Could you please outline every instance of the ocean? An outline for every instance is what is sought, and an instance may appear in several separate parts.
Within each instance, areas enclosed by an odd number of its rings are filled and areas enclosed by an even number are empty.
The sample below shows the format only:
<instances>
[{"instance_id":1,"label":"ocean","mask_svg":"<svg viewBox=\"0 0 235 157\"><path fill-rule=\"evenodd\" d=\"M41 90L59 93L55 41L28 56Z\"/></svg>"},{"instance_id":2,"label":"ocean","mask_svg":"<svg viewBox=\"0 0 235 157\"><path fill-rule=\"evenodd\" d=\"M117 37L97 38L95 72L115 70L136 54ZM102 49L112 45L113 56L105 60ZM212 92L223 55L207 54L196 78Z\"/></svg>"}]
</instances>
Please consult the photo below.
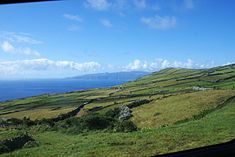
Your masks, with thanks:
<instances>
[{"instance_id":1,"label":"ocean","mask_svg":"<svg viewBox=\"0 0 235 157\"><path fill-rule=\"evenodd\" d=\"M120 84L121 84L127 81L88 81L84 80L68 79L52 79L48 80L18 80L4 81L0 81L0 101L12 100L15 99L29 97L44 94L48 94L61 93L79 90L82 90L94 88L100 88L109 87Z\"/></svg>"}]
</instances>

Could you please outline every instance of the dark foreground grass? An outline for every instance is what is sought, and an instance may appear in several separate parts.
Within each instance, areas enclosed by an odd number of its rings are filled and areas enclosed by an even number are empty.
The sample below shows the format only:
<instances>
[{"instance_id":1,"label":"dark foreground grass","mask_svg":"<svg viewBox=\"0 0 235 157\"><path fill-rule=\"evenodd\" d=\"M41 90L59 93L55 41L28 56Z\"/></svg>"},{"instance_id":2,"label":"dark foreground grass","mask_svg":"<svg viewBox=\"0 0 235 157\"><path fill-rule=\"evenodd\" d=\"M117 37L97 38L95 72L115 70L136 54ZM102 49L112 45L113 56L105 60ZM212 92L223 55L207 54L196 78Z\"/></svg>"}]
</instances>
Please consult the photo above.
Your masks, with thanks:
<instances>
[{"instance_id":1,"label":"dark foreground grass","mask_svg":"<svg viewBox=\"0 0 235 157\"><path fill-rule=\"evenodd\" d=\"M25 148L11 153L3 154L2 156L20 157L27 156L33 157L52 156L103 156L148 156L172 152L221 143L231 140L235 138L235 101L232 101L222 108L211 113L201 119L187 122L182 124L174 125L167 127L163 127L155 129L148 129L140 131L128 133L118 133L96 132L91 132L87 134L70 135L57 132L34 133L33 138L37 140L39 144L39 147L29 148Z\"/></svg>"}]
</instances>

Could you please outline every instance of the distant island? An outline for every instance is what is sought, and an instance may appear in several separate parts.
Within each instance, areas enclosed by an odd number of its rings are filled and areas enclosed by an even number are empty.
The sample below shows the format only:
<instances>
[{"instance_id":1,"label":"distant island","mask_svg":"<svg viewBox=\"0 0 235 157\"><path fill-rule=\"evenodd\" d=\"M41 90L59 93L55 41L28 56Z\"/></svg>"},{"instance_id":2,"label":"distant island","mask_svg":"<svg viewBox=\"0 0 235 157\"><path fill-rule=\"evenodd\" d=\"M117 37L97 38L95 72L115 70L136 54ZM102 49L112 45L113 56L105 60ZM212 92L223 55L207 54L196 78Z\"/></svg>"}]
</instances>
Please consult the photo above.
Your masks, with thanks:
<instances>
[{"instance_id":1,"label":"distant island","mask_svg":"<svg viewBox=\"0 0 235 157\"><path fill-rule=\"evenodd\" d=\"M112 80L119 81L129 81L134 80L143 76L150 74L150 72L138 71L132 71L130 72L119 72L107 73L109 72L104 73L90 74L79 76L71 77L67 79L71 79L82 80L97 81L114 81Z\"/></svg>"}]
</instances>

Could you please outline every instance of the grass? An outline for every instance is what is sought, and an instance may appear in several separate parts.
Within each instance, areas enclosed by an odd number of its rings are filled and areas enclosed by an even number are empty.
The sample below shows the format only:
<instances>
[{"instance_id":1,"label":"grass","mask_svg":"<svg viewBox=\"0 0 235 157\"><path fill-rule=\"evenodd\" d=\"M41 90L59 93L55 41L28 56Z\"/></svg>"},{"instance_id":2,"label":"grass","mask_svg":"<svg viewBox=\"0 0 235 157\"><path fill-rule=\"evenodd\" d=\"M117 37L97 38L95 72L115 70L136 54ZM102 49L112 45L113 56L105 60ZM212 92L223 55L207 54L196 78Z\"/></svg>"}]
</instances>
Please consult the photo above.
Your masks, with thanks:
<instances>
[{"instance_id":1,"label":"grass","mask_svg":"<svg viewBox=\"0 0 235 157\"><path fill-rule=\"evenodd\" d=\"M70 107L68 108L64 108L54 109L56 110L52 109L37 109L29 110L18 112L11 113L6 115L4 115L4 117L9 118L16 118L23 119L25 117L30 118L32 120L47 118L50 118L55 117L61 114L66 113L73 110L74 109L75 109L74 107Z\"/></svg>"},{"instance_id":2,"label":"grass","mask_svg":"<svg viewBox=\"0 0 235 157\"><path fill-rule=\"evenodd\" d=\"M28 156L34 157L45 156L119 156L123 157L130 156L148 156L183 150L214 144L225 142L235 138L235 101L228 103L225 107L210 114L199 120L190 121L186 123L153 129L147 129L131 133L109 133L95 132L87 134L71 135L62 134L57 132L46 132L34 135L33 137L40 143L39 147L28 149L23 149L10 153L4 154L1 156L9 156L13 157Z\"/></svg>"},{"instance_id":3,"label":"grass","mask_svg":"<svg viewBox=\"0 0 235 157\"><path fill-rule=\"evenodd\" d=\"M9 130L4 130L0 131L0 141L2 141L6 139L16 137L20 135L24 134L24 131L13 129Z\"/></svg>"},{"instance_id":4,"label":"grass","mask_svg":"<svg viewBox=\"0 0 235 157\"><path fill-rule=\"evenodd\" d=\"M187 118L191 118L194 115L211 108L215 108L219 103L227 98L228 98L235 95L234 91L230 90L209 90L207 91L203 91L191 93L177 95L169 97L164 99L156 100L148 104L135 108L134 108L132 113L133 115L132 119L136 124L139 128L146 128L144 127L151 128L158 127L162 125L170 125L176 122Z\"/></svg>"}]
</instances>

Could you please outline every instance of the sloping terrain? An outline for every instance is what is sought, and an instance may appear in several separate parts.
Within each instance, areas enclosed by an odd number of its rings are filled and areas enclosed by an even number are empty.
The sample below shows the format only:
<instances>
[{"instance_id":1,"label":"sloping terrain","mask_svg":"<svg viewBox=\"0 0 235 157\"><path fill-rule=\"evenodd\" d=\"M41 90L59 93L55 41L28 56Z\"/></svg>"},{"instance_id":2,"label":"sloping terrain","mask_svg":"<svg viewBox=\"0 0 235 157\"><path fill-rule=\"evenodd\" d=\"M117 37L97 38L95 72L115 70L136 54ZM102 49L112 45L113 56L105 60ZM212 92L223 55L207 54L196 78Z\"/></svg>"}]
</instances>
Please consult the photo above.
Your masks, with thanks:
<instances>
[{"instance_id":1,"label":"sloping terrain","mask_svg":"<svg viewBox=\"0 0 235 157\"><path fill-rule=\"evenodd\" d=\"M6 118L14 118L21 119L24 117L39 121L36 125L20 127L16 126L4 127L0 128L0 139L4 139L22 132L25 128L33 138L40 143L38 147L20 149L14 152L1 154L4 156L27 156L30 152L30 156L75 156L79 155L84 156L148 156L199 147L228 141L235 138L235 64L207 69L182 69L170 68L159 71L130 82L110 88L102 89L96 89L52 95L44 95L0 103L0 117L4 120ZM128 120L132 122L137 126L138 130L133 132L125 131L125 133L119 131L115 131L116 125L119 125L119 120L115 118L115 111L122 106L128 106L131 115ZM56 123L49 129L42 124L41 121L56 117L74 110L80 106L82 108L73 119L67 121L65 120ZM85 122L87 116L90 121L93 115L99 117L97 119L107 124L103 129L93 129L85 128L86 131L76 130L76 125ZM104 119L98 115L107 115L112 116ZM67 128L67 130L59 129L67 126L73 126ZM112 121L115 125L109 125ZM72 129L73 134L70 134Z\"/></svg>"},{"instance_id":2,"label":"sloping terrain","mask_svg":"<svg viewBox=\"0 0 235 157\"><path fill-rule=\"evenodd\" d=\"M141 131L126 133L112 133L92 132L89 134L70 135L57 132L46 132L34 134L34 138L40 143L40 147L30 148L26 148L10 153L3 154L2 156L33 156L37 157L44 156L124 156L149 156L158 154L162 154L170 152L175 152L177 151L225 142L235 138L235 100L233 99L222 108L211 113L200 119L186 122L187 123L176 124L166 127L161 127L154 129L145 129ZM9 131L2 132L1 137L5 134L9 136Z\"/></svg>"}]
</instances>

